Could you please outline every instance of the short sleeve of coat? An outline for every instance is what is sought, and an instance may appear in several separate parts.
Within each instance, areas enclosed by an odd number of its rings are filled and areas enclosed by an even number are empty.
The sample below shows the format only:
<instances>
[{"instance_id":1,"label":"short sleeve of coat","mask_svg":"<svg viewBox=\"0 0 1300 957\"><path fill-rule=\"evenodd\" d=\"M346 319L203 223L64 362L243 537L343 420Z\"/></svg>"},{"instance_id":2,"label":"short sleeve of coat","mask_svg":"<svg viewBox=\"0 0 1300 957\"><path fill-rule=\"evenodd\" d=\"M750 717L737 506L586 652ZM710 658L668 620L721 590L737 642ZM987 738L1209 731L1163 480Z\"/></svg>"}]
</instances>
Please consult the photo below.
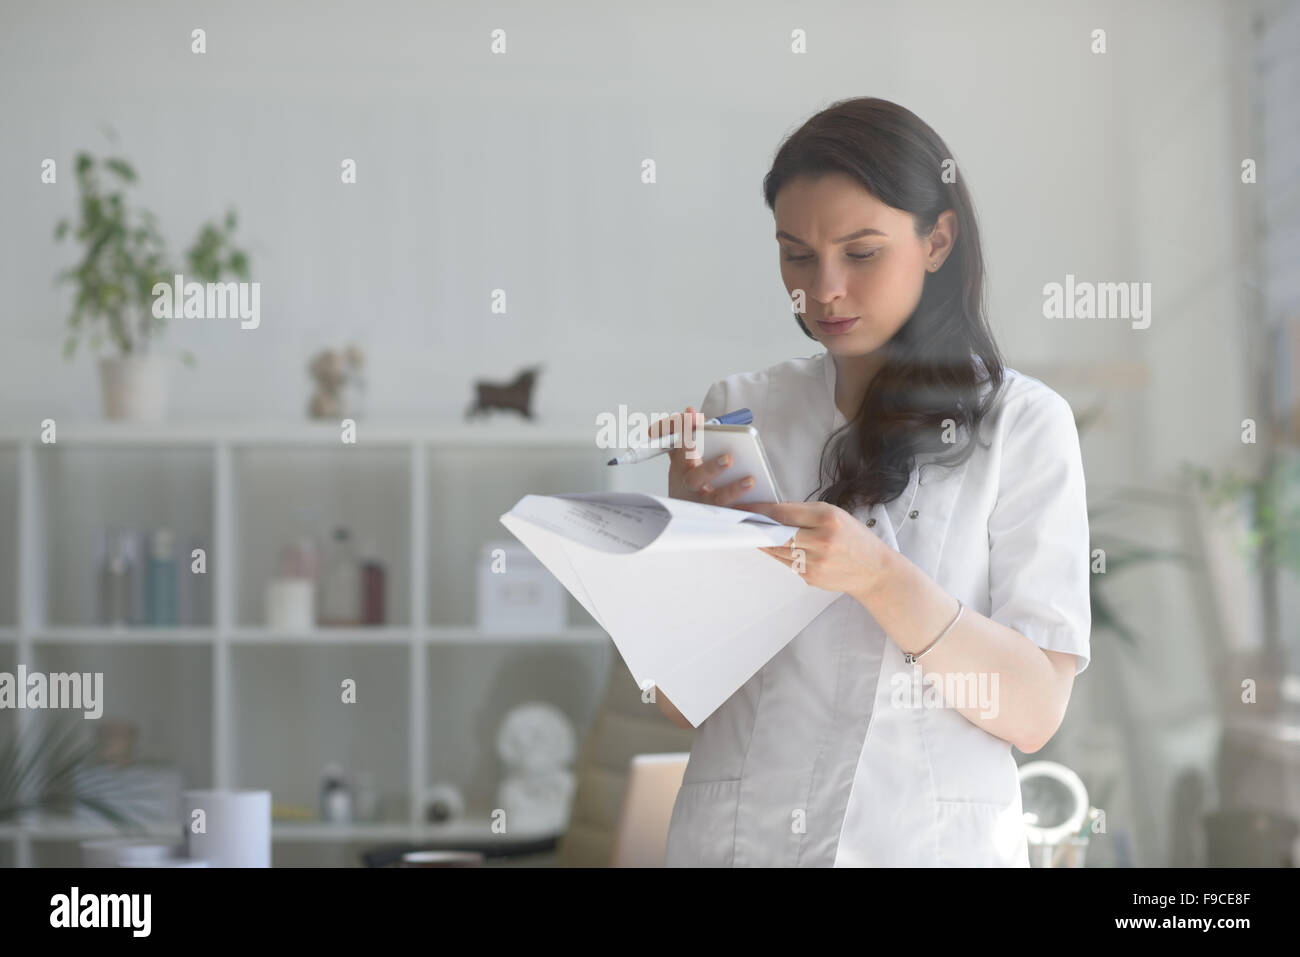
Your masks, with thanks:
<instances>
[{"instance_id":1,"label":"short sleeve of coat","mask_svg":"<svg viewBox=\"0 0 1300 957\"><path fill-rule=\"evenodd\" d=\"M988 522L990 549L989 574L991 619L1012 628L1043 648L1077 655L1076 676L1089 663L1091 618L1089 529L1083 467L1077 430L1070 405L1057 393L1044 387L1010 399L1005 410L997 500Z\"/></svg>"},{"instance_id":2,"label":"short sleeve of coat","mask_svg":"<svg viewBox=\"0 0 1300 957\"><path fill-rule=\"evenodd\" d=\"M698 409L704 416L706 420L724 414L730 410L726 407L727 395L727 386L725 380L718 380L710 386Z\"/></svg>"}]
</instances>

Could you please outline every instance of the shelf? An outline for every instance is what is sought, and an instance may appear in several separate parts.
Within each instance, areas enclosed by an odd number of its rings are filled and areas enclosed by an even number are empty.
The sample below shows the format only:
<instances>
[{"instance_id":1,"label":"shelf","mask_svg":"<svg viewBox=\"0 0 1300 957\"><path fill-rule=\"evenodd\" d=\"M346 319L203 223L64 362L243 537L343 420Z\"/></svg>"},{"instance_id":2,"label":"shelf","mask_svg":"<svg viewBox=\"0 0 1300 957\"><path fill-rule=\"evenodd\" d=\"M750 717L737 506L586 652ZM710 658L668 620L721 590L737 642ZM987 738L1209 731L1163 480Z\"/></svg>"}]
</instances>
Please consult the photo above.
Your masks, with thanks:
<instances>
[{"instance_id":1,"label":"shelf","mask_svg":"<svg viewBox=\"0 0 1300 957\"><path fill-rule=\"evenodd\" d=\"M528 633L514 632L502 633L484 632L473 626L432 626L417 634L414 629L397 626L362 626L351 628L319 628L305 632L290 632L262 627L238 627L228 633L232 645L378 645L405 644L418 640L426 644L466 645L600 643L607 639L606 631L596 626L574 626L558 632ZM219 632L214 628L153 627L69 626L45 628L32 634L31 639L34 645L87 644L114 645L149 644L164 645L204 645L217 640ZM16 628L0 628L0 645L17 644L21 636Z\"/></svg>"},{"instance_id":2,"label":"shelf","mask_svg":"<svg viewBox=\"0 0 1300 957\"><path fill-rule=\"evenodd\" d=\"M348 824L337 824L320 821L272 821L272 839L276 841L342 841L381 840L402 841L409 840L416 831L410 824L398 821Z\"/></svg>"},{"instance_id":3,"label":"shelf","mask_svg":"<svg viewBox=\"0 0 1300 957\"><path fill-rule=\"evenodd\" d=\"M349 645L402 644L417 640L427 644L473 645L478 644L551 644L597 642L607 639L606 633L598 627L573 627L557 632L531 633L495 633L481 631L473 626L437 626L424 629L418 634L412 629L404 627L373 626L350 628L319 628L306 632L291 633L265 628L238 628L231 635L232 644L285 645L343 644Z\"/></svg>"},{"instance_id":4,"label":"shelf","mask_svg":"<svg viewBox=\"0 0 1300 957\"><path fill-rule=\"evenodd\" d=\"M498 841L505 845L522 844L557 837L552 831L497 834L493 832L491 819L484 817L470 817L440 825L409 826L400 823L356 824L346 825L321 822L273 822L273 840L332 840L341 841L364 840L379 840L412 841L424 843L453 842L481 842Z\"/></svg>"},{"instance_id":5,"label":"shelf","mask_svg":"<svg viewBox=\"0 0 1300 957\"><path fill-rule=\"evenodd\" d=\"M307 532L314 536L324 562L333 528L344 527L350 531L352 548L361 555L369 544L385 568L385 619L389 626L405 627L411 625L411 547L412 449L383 447L360 454L336 443L332 446L312 445L237 448L230 453L232 546L238 559L235 569L235 622L241 627L262 627L267 620L267 586L278 574L283 549ZM315 592L319 602L327 577L323 571Z\"/></svg>"},{"instance_id":6,"label":"shelf","mask_svg":"<svg viewBox=\"0 0 1300 957\"><path fill-rule=\"evenodd\" d=\"M365 627L322 627L304 632L292 632L260 627L239 627L230 634L231 644L248 645L345 645L407 644L415 637L412 629L404 627L369 626Z\"/></svg>"},{"instance_id":7,"label":"shelf","mask_svg":"<svg viewBox=\"0 0 1300 957\"><path fill-rule=\"evenodd\" d=\"M344 446L340 438L340 420L322 421L287 420L264 422L230 422L222 420L169 421L158 423L119 422L96 420L58 423L56 448L70 443L81 444L139 446L201 446L217 444L246 445L309 445L362 448L375 445L407 445L421 443L445 447L556 447L588 448L599 458L595 424L588 428L567 423L545 423L499 418L471 422L412 420L375 420L357 419L356 446ZM34 443L42 449L37 428L19 430L12 427L0 430L0 444Z\"/></svg>"},{"instance_id":8,"label":"shelf","mask_svg":"<svg viewBox=\"0 0 1300 957\"><path fill-rule=\"evenodd\" d=\"M531 634L525 633L497 633L483 632L472 626L464 627L432 627L424 633L424 640L431 644L536 644L583 642L601 642L607 639L607 633L599 627L571 627L560 632L552 632Z\"/></svg>"},{"instance_id":9,"label":"shelf","mask_svg":"<svg viewBox=\"0 0 1300 957\"><path fill-rule=\"evenodd\" d=\"M569 594L562 627L543 633L488 633L477 628L479 568L485 548L517 543L499 519L522 495L620 487L646 474L605 468L594 427L531 423L495 417L471 423L359 420L356 445L342 443L337 422L59 422L57 445L44 445L35 429L0 429L0 544L0 637L0 667L33 669L103 674L104 714L134 728L138 755L178 770L187 788L257 787L281 803L314 806L323 768L333 763L373 777L384 821L340 826L318 821L273 821L272 836L289 858L317 842L338 849L348 842L507 845L555 838L554 833L494 835L486 814L441 826L424 824L420 812L429 787L446 782L459 787L470 807L492 807L499 784L494 735L504 714L525 701L548 701L564 709L580 734L598 705L612 650L607 634ZM287 630L266 626L266 584L280 574L284 548L308 532L321 544L337 525L348 527L357 546L368 542L386 571L385 625ZM178 627L99 626L103 530L109 527L138 531L166 526L174 531L178 574L186 573L192 548L204 548L207 562L178 603ZM120 834L94 818L0 827L0 857L20 866L75 856L75 841ZM0 713L0 737L7 738L36 719L27 709ZM181 838L180 827L159 824L148 835ZM140 608L143 572L135 565L133 603Z\"/></svg>"},{"instance_id":10,"label":"shelf","mask_svg":"<svg viewBox=\"0 0 1300 957\"><path fill-rule=\"evenodd\" d=\"M326 841L339 842L382 841L430 843L471 841L478 843L497 841L507 846L557 837L552 831L493 834L490 818L467 818L442 825L413 826L399 822L340 824L317 822L272 821L272 841ZM12 840L22 836L38 840L63 840L74 841L141 837L183 840L183 830L180 824L157 822L147 825L144 832L123 832L106 823L71 821L45 821L33 824L0 826L0 840Z\"/></svg>"},{"instance_id":11,"label":"shelf","mask_svg":"<svg viewBox=\"0 0 1300 957\"><path fill-rule=\"evenodd\" d=\"M31 636L34 644L96 643L101 644L172 644L181 645L210 643L214 638L214 630L210 628L138 626L134 627L94 626L52 626L36 632Z\"/></svg>"},{"instance_id":12,"label":"shelf","mask_svg":"<svg viewBox=\"0 0 1300 957\"><path fill-rule=\"evenodd\" d=\"M147 822L143 832L123 832L105 822L47 820L29 824L0 826L0 839L12 839L23 836L39 839L70 840L86 840L117 837L126 838L144 837L157 838L175 838L178 842L184 838L181 823Z\"/></svg>"},{"instance_id":13,"label":"shelf","mask_svg":"<svg viewBox=\"0 0 1300 957\"><path fill-rule=\"evenodd\" d=\"M91 449L60 441L57 445L33 447L24 477L30 502L21 515L31 535L22 549L23 572L29 577L24 596L33 602L31 616L22 621L30 630L95 628L100 621L101 567L106 532L111 528L127 533L135 564L128 584L137 619L144 619L146 543L142 532L160 527L170 528L175 540L177 621L196 626L210 625L212 575L189 575L191 548L200 547L214 555L213 520L215 497L214 456L211 450L177 447L143 450L119 447Z\"/></svg>"}]
</instances>

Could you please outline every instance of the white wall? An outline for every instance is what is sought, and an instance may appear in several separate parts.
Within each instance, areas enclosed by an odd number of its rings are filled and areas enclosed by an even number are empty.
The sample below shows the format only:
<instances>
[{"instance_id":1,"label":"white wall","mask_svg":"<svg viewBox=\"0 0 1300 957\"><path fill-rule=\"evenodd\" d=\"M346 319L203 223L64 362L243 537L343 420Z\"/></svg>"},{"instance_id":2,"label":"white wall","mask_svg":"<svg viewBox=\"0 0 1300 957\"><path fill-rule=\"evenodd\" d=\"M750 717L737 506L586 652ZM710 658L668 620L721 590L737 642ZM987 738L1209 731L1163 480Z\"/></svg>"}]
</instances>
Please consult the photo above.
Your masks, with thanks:
<instances>
[{"instance_id":1,"label":"white wall","mask_svg":"<svg viewBox=\"0 0 1300 957\"><path fill-rule=\"evenodd\" d=\"M110 121L143 179L139 191L177 253L203 220L234 203L262 292L262 327L177 321L165 344L198 353L198 370L179 373L173 413L180 417L299 418L307 400L306 356L319 347L357 340L369 351L372 414L436 419L461 415L474 377L505 377L536 359L546 363L536 403L547 420L583 422L622 403L651 412L697 404L714 378L820 350L791 321L759 184L783 135L831 100L860 94L893 98L918 113L948 141L978 205L989 269L992 322L1012 365L1034 373L1064 362L1138 360L1151 368L1147 392L1106 391L1047 379L1077 405L1108 395L1110 420L1084 441L1090 486L1166 483L1181 459L1228 464L1242 453L1235 429L1254 397L1242 373L1238 161L1255 150L1254 131L1233 121L1238 108L1242 4L1223 2L1072 3L838 3L616 6L597 2L464 4L276 2L128 3L6 4L0 15L0 288L4 289L0 406L5 424L98 416L97 382L88 358L59 359L70 293L51 284L73 253L50 240L55 219L74 210L73 154L106 149L99 127ZM1155 317L1145 332L1118 320L1067 323L1042 318L1042 286L1072 273L1082 280L1153 282ZM1137 591L1126 609L1146 632L1206 635L1186 602L1186 577L1174 579L1157 605ZM1165 855L1157 807L1141 852L1153 864ZM342 158L358 160L359 184L338 183ZM491 29L507 30L509 54L488 54ZM507 289L509 315L488 312L492 288ZM59 161L59 185L40 184L40 161ZM808 31L808 55L788 52L793 28ZM657 160L658 184L639 183L640 161ZM207 30L208 53L189 53L189 32ZM1089 53L1092 29L1107 30L1108 53Z\"/></svg>"},{"instance_id":2,"label":"white wall","mask_svg":"<svg viewBox=\"0 0 1300 957\"><path fill-rule=\"evenodd\" d=\"M923 15L876 3L617 9L601 3L501 4L484 11L446 3L120 3L37 4L4 11L0 186L7 345L0 358L6 416L97 415L96 379L86 357L65 365L58 356L70 294L51 280L74 256L49 238L55 220L75 207L71 161L77 149L106 150L100 127L111 122L143 179L139 191L177 252L205 218L234 203L263 293L261 328L178 320L165 343L197 352L200 368L180 375L177 416L300 416L306 400L305 358L313 348L357 338L371 355L371 407L376 414L458 416L476 376L506 376L533 359L547 361L538 405L554 418L581 417L623 402L658 411L696 402L715 377L819 350L789 320L760 180L782 135L833 98L871 93L909 106L946 137L973 192L985 227L994 323L1013 362L1143 352L1147 340L1185 330L1184 383L1221 351L1178 314L1180 277L1203 267L1226 236L1202 237L1139 204L1150 136L1162 143L1195 142L1161 173L1167 195L1222 206L1232 194L1222 179L1220 4L1073 5L925 3ZM1144 337L1117 323L1064 325L1041 319L1041 285L1065 275L1160 280L1156 302L1168 309ZM1182 244L1159 273L1141 258L1146 237L1174 238ZM1088 53L1088 32L1105 26L1111 52ZM810 54L788 53L790 29L808 30ZM510 53L490 56L488 32L507 29ZM39 162L60 160L60 184L40 184ZM339 184L341 158L359 161L358 185ZM509 315L488 312L490 289L507 289ZM638 182L643 157L658 161L658 184ZM189 53L191 28L207 30L208 53Z\"/></svg>"}]
</instances>

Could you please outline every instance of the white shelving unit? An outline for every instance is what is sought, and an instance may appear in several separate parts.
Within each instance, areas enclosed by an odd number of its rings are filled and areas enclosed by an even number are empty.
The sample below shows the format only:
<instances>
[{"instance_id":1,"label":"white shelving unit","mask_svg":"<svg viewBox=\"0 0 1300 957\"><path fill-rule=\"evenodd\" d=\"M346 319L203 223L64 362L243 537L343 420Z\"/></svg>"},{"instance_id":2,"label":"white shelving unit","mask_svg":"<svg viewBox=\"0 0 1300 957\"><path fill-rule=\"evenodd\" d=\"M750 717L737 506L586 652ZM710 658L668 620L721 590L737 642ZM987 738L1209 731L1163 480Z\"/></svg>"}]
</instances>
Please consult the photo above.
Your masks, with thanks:
<instances>
[{"instance_id":1,"label":"white shelving unit","mask_svg":"<svg viewBox=\"0 0 1300 957\"><path fill-rule=\"evenodd\" d=\"M489 635L474 627L475 572L482 542L514 540L498 519L521 495L593 489L660 491L663 468L606 468L592 430L495 420L434 426L362 420L354 444L343 444L337 424L58 422L56 443L43 443L39 422L26 431L0 432L0 543L12 539L0 556L0 670L97 670L120 664L116 690L105 671L105 699L129 687L133 705L178 752L150 756L193 762L191 787L269 787L281 803L273 778L301 752L325 753L319 738L335 730L353 760L384 754L388 778L375 771L385 803L400 810L380 822L342 826L310 821L274 821L274 859L283 846L308 843L429 841L485 838L491 833L486 808L446 827L422 823L422 796L430 784L460 771L483 784L495 773L491 736L505 708L536 697L569 707L580 734L599 700L612 645L579 603L568 597L568 627L552 635ZM388 625L285 634L260 623L261 587L292 530L295 507L308 507L318 536L329 524L370 525L388 571ZM207 547L210 621L179 627L102 627L94 624L96 543L105 526L180 528L176 555L185 573L190 540ZM72 842L113 833L107 825L46 821L0 829L0 864L33 865L37 842ZM360 693L389 707L357 722L326 710L324 685L284 690L323 662L342 662L333 675L357 670ZM31 710L0 711L0 741L34 719ZM320 767L307 782L295 777L289 803L306 805L318 785ZM383 752L404 714L404 748ZM180 835L180 822L158 822L155 833ZM166 677L154 687L141 675L156 667ZM511 833L498 839L527 842L543 835ZM570 654L552 668L538 655ZM476 655L492 656L488 664L469 666Z\"/></svg>"}]
</instances>

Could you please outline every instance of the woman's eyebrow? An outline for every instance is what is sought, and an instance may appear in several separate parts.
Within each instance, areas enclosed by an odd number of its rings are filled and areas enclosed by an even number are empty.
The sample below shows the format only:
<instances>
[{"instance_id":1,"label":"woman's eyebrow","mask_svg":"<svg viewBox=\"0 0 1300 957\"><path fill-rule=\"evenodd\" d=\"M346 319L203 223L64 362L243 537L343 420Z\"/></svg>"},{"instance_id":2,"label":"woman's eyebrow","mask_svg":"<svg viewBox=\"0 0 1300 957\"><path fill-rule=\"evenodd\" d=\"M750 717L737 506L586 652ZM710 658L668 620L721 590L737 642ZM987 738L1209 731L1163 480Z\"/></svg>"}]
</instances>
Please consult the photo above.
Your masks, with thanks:
<instances>
[{"instance_id":1,"label":"woman's eyebrow","mask_svg":"<svg viewBox=\"0 0 1300 957\"><path fill-rule=\"evenodd\" d=\"M869 235L877 235L888 239L887 234L879 230L871 228L866 228L832 241L837 244L843 243ZM807 243L801 240L785 231L781 230L774 235L779 239L783 238L803 246L808 247Z\"/></svg>"}]
</instances>

